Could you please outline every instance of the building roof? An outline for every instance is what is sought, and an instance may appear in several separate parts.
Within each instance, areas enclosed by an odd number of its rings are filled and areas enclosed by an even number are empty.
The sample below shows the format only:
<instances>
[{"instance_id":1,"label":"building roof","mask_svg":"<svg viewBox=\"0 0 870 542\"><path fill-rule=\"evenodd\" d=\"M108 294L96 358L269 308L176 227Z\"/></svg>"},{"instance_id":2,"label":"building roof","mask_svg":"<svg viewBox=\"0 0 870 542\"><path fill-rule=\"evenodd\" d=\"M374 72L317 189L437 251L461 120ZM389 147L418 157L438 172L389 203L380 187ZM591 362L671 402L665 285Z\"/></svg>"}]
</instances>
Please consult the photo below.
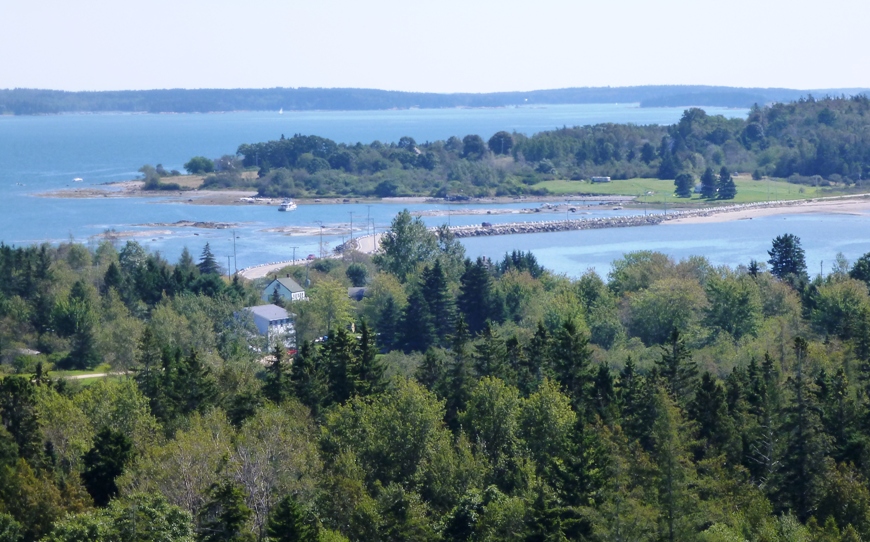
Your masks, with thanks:
<instances>
[{"instance_id":1,"label":"building roof","mask_svg":"<svg viewBox=\"0 0 870 542\"><path fill-rule=\"evenodd\" d=\"M347 290L349 299L350 298L358 301L362 300L366 293L367 289L366 287L349 287Z\"/></svg>"},{"instance_id":2,"label":"building roof","mask_svg":"<svg viewBox=\"0 0 870 542\"><path fill-rule=\"evenodd\" d=\"M292 293L304 292L304 289L294 280L288 276L286 277L281 277L276 279L280 284L286 288Z\"/></svg>"},{"instance_id":3,"label":"building roof","mask_svg":"<svg viewBox=\"0 0 870 542\"><path fill-rule=\"evenodd\" d=\"M270 320L271 321L287 319L289 316L286 310L274 304L263 305L244 308L255 315Z\"/></svg>"}]
</instances>

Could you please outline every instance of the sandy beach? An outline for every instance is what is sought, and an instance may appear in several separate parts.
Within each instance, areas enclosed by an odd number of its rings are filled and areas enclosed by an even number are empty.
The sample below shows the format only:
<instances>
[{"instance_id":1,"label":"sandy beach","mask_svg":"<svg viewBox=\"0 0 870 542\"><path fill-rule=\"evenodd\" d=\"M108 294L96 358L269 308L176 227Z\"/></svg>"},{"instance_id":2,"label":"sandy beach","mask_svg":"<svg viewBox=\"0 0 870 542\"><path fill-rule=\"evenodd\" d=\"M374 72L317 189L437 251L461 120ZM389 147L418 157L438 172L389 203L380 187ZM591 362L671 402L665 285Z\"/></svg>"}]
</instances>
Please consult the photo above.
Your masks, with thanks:
<instances>
[{"instance_id":1,"label":"sandy beach","mask_svg":"<svg viewBox=\"0 0 870 542\"><path fill-rule=\"evenodd\" d=\"M697 224L726 222L740 220L749 220L762 217L787 214L824 213L856 214L865 214L870 212L870 195L849 196L826 199L819 199L789 202L776 202L767 207L753 207L727 212L713 212L707 216L695 216L670 220L662 224L668 225L681 224Z\"/></svg>"}]
</instances>

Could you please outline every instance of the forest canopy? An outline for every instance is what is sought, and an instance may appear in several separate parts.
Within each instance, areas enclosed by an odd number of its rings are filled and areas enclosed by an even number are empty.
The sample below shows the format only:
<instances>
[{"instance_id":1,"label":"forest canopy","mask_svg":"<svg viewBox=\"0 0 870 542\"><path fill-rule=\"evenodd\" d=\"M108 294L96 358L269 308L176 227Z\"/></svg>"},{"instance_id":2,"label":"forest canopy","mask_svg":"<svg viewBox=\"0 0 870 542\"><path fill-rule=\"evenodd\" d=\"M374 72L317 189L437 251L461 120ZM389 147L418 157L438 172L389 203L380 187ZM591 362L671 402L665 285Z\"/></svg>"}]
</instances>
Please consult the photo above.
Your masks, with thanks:
<instances>
[{"instance_id":1,"label":"forest canopy","mask_svg":"<svg viewBox=\"0 0 870 542\"><path fill-rule=\"evenodd\" d=\"M187 251L173 264L133 242L0 248L0 507L0 534L9 541L154 540L210 542L216 540L441 540L722 541L849 541L870 539L870 307L870 253L851 263L840 253L826 275L809 276L799 238L785 232L772 240L770 250L741 266L715 266L701 256L678 261L661 252L639 251L618 258L605 278L590 270L573 279L547 272L531 253L513 252L498 259L470 259L447 228L431 231L405 211L395 218L382 252L374 258L355 254L282 270L307 285L308 301L284 302L296 320L296 348L262 341L239 310L260 301L266 283L224 278L207 245L196 259ZM348 298L346 289L361 279L368 287L362 300ZM110 376L78 380L68 377L98 370Z\"/></svg>"}]
</instances>

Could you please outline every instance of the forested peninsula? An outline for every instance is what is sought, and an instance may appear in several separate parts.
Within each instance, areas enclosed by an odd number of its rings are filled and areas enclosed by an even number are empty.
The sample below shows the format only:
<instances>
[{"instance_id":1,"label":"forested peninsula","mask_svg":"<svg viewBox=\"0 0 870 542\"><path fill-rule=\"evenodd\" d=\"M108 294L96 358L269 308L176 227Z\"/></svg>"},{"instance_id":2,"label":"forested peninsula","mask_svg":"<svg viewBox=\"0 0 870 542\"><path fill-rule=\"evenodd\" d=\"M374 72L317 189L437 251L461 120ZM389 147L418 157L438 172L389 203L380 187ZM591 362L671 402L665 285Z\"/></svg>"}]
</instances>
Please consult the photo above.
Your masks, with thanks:
<instances>
[{"instance_id":1,"label":"forested peninsula","mask_svg":"<svg viewBox=\"0 0 870 542\"><path fill-rule=\"evenodd\" d=\"M589 181L593 176L605 176L615 180L638 178L678 179L678 195L690 197L697 182L704 199L732 199L736 192L726 184L733 171L752 175L752 179L775 178L798 184L846 191L866 189L870 168L870 99L862 95L849 98L802 98L793 102L753 107L745 120L708 115L700 108L687 109L679 122L671 126L610 124L556 129L531 135L500 131L487 140L476 134L451 137L445 141L419 142L409 135L398 141L346 144L313 135L298 134L269 141L241 145L234 154L215 159L194 156L185 166L190 173L207 174L202 189L249 188L266 197L365 197L428 196L455 199L494 196L547 195L547 180ZM179 188L161 182L161 171L149 166L146 170L146 189ZM584 184L578 181L574 193L584 193Z\"/></svg>"},{"instance_id":2,"label":"forested peninsula","mask_svg":"<svg viewBox=\"0 0 870 542\"><path fill-rule=\"evenodd\" d=\"M592 87L516 92L439 94L435 93L405 92L370 89L323 88L221 89L174 89L127 91L85 91L73 92L38 89L0 89L0 114L28 115L85 112L115 112L180 113L205 112L303 110L358 110L473 107L500 107L524 105L614 103L639 103L644 107L714 106L747 108L753 105L796 100L809 92L816 95L854 95L865 93L869 89L834 89L800 90L776 88L743 88L693 85L675 86L657 86L611 87Z\"/></svg>"},{"instance_id":3,"label":"forested peninsula","mask_svg":"<svg viewBox=\"0 0 870 542\"><path fill-rule=\"evenodd\" d=\"M187 250L174 264L130 241L116 247L109 239L92 248L76 243L0 248L0 531L3 542L226 541L496 541L851 542L870 539L870 253L851 263L839 253L826 275L809 276L800 239L783 231L764 254L737 267L713 266L702 255L679 261L650 250L630 253L615 261L606 280L591 270L576 280L550 273L529 253L514 252L496 260L469 259L446 227L433 232L406 211L396 216L375 257L354 253L280 271L305 285L307 300L287 301L275 291L264 293L290 311L296 326L293 349L280 336L269 345L242 307L260 304L267 283L225 278L207 243L196 260ZM362 299L348 297L351 286L366 286Z\"/></svg>"}]
</instances>

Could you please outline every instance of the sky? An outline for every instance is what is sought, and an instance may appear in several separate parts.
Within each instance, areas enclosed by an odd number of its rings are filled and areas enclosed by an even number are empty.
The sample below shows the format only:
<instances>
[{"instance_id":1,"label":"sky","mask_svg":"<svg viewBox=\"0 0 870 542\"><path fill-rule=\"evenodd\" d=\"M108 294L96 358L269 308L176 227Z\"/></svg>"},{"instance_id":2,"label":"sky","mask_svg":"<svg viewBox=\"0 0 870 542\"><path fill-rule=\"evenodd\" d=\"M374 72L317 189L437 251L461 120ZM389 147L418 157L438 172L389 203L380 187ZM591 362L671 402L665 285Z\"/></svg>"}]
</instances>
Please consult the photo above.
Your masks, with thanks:
<instances>
[{"instance_id":1,"label":"sky","mask_svg":"<svg viewBox=\"0 0 870 542\"><path fill-rule=\"evenodd\" d=\"M870 3L866 0L715 0L498 0L305 0L0 0L0 88L24 87L69 90L104 90L178 88L347 87L430 92L494 92L594 86L623 86L657 84L697 84L808 89L870 87L866 23L870 18Z\"/></svg>"}]
</instances>

